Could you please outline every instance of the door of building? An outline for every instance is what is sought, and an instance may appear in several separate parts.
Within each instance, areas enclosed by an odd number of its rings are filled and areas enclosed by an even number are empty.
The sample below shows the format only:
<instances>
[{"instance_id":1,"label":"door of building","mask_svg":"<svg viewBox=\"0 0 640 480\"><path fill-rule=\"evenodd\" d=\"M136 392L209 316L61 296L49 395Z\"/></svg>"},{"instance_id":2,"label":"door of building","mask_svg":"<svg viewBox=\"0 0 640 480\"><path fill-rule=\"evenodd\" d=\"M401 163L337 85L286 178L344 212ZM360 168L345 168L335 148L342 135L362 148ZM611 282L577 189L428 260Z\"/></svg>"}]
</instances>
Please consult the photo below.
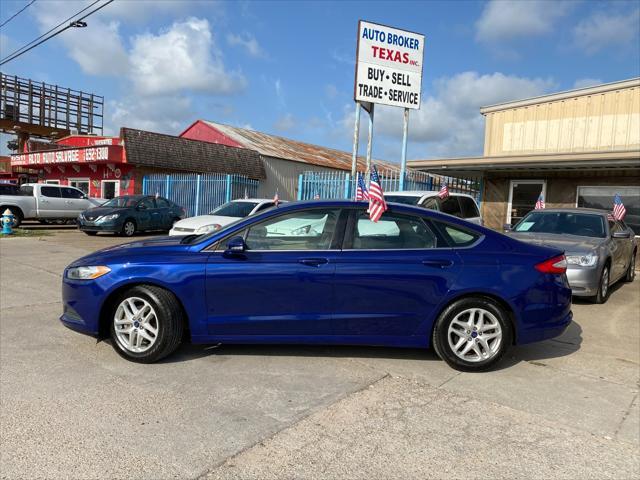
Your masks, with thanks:
<instances>
[{"instance_id":1,"label":"door of building","mask_svg":"<svg viewBox=\"0 0 640 480\"><path fill-rule=\"evenodd\" d=\"M119 180L102 180L101 198L110 199L119 196Z\"/></svg>"},{"instance_id":2,"label":"door of building","mask_svg":"<svg viewBox=\"0 0 640 480\"><path fill-rule=\"evenodd\" d=\"M538 199L541 193L546 202L546 181L542 180L514 180L510 181L509 199L506 222L512 226L519 222L527 213L534 209Z\"/></svg>"}]
</instances>

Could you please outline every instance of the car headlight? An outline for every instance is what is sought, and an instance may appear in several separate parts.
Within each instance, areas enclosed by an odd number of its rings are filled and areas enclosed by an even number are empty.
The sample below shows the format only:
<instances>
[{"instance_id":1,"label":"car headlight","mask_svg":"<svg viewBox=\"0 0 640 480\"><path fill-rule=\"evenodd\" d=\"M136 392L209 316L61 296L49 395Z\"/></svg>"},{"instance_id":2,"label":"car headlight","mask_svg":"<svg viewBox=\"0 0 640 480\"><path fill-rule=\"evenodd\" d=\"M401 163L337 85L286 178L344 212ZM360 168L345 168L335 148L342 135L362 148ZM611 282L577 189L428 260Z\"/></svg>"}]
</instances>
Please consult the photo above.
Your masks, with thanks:
<instances>
[{"instance_id":1,"label":"car headlight","mask_svg":"<svg viewBox=\"0 0 640 480\"><path fill-rule=\"evenodd\" d=\"M66 274L67 278L77 280L89 280L98 278L110 272L112 270L108 267L104 266L83 266L77 267L69 268Z\"/></svg>"},{"instance_id":2,"label":"car headlight","mask_svg":"<svg viewBox=\"0 0 640 480\"><path fill-rule=\"evenodd\" d=\"M585 255L567 255L566 257L568 265L575 265L587 267L591 267L595 265L598 260L598 256L594 254L590 253Z\"/></svg>"},{"instance_id":3,"label":"car headlight","mask_svg":"<svg viewBox=\"0 0 640 480\"><path fill-rule=\"evenodd\" d=\"M110 221L117 219L120 215L119 213L115 213L113 214L105 215L96 220L95 224L96 223L102 223Z\"/></svg>"},{"instance_id":4,"label":"car headlight","mask_svg":"<svg viewBox=\"0 0 640 480\"><path fill-rule=\"evenodd\" d=\"M217 230L221 228L221 224L210 224L212 225L207 225L200 227L195 230L195 234L204 234L212 232Z\"/></svg>"}]
</instances>

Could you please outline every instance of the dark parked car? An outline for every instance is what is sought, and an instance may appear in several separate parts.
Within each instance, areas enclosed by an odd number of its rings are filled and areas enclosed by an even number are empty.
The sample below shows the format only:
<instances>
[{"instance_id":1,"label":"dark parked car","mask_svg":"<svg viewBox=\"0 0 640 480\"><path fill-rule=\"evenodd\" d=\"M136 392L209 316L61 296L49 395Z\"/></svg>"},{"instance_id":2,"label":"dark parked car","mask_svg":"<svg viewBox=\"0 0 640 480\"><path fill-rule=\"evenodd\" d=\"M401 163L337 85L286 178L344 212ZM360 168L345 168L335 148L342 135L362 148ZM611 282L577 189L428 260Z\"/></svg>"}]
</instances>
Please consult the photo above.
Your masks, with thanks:
<instances>
[{"instance_id":1,"label":"dark parked car","mask_svg":"<svg viewBox=\"0 0 640 480\"><path fill-rule=\"evenodd\" d=\"M89 209L81 213L78 218L78 228L88 235L95 235L99 232L110 232L130 237L139 231L168 231L175 222L185 217L186 213L184 208L162 197L138 195L116 197L97 207Z\"/></svg>"},{"instance_id":2,"label":"dark parked car","mask_svg":"<svg viewBox=\"0 0 640 480\"><path fill-rule=\"evenodd\" d=\"M127 359L148 363L164 358L176 349L186 333L193 343L281 343L381 345L425 348L431 346L449 365L462 370L484 370L495 364L512 344L524 344L559 336L571 321L571 292L565 275L566 261L560 250L525 243L454 217L419 207L393 204L377 223L370 222L365 202L318 201L289 204L253 215L210 234L144 240L96 252L74 262L63 272L63 324L75 330L95 336L110 335L115 349Z\"/></svg>"}]
</instances>

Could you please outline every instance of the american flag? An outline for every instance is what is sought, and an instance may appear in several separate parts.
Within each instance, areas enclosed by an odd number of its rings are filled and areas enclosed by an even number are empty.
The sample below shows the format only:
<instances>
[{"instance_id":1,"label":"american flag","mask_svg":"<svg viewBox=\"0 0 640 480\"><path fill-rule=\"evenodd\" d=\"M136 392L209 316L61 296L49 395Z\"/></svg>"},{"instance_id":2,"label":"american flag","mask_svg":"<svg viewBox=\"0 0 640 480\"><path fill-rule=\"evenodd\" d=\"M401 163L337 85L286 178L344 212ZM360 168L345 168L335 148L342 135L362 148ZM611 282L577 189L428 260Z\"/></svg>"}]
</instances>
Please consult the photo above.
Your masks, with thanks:
<instances>
[{"instance_id":1,"label":"american flag","mask_svg":"<svg viewBox=\"0 0 640 480\"><path fill-rule=\"evenodd\" d=\"M614 198L613 215L613 217L617 220L623 220L626 214L626 209L619 194L616 194Z\"/></svg>"},{"instance_id":2,"label":"american flag","mask_svg":"<svg viewBox=\"0 0 640 480\"><path fill-rule=\"evenodd\" d=\"M438 194L439 198L443 199L447 199L445 198L449 197L449 190L446 181L442 181L442 183Z\"/></svg>"},{"instance_id":3,"label":"american flag","mask_svg":"<svg viewBox=\"0 0 640 480\"><path fill-rule=\"evenodd\" d=\"M369 200L369 193L366 187L362 173L358 172L358 176L356 192L355 200L358 201Z\"/></svg>"},{"instance_id":4,"label":"american flag","mask_svg":"<svg viewBox=\"0 0 640 480\"><path fill-rule=\"evenodd\" d=\"M536 210L541 209L545 209L545 205L544 198L542 193L541 192L536 202L535 207Z\"/></svg>"},{"instance_id":5,"label":"american flag","mask_svg":"<svg viewBox=\"0 0 640 480\"><path fill-rule=\"evenodd\" d=\"M377 222L385 211L387 210L387 205L384 196L379 176L375 165L373 165L370 176L369 208L369 217L373 222Z\"/></svg>"},{"instance_id":6,"label":"american flag","mask_svg":"<svg viewBox=\"0 0 640 480\"><path fill-rule=\"evenodd\" d=\"M278 192L277 190L273 198L274 205L277 207L279 204L279 197Z\"/></svg>"}]
</instances>

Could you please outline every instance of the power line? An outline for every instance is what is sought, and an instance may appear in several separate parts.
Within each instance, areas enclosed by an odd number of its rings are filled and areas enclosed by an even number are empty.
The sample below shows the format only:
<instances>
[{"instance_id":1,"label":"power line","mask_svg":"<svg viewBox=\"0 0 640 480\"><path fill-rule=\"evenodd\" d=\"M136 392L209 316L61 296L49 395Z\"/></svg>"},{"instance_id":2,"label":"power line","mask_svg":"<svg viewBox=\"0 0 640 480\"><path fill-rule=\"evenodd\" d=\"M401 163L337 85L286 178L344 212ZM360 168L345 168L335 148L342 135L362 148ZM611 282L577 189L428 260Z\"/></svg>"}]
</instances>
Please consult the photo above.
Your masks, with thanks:
<instances>
[{"instance_id":1,"label":"power line","mask_svg":"<svg viewBox=\"0 0 640 480\"><path fill-rule=\"evenodd\" d=\"M109 0L80 18L72 20L77 16L98 3L101 0L96 0L91 4L73 15L48 31L12 53L0 61L0 66L24 54L43 43L60 34L70 28L78 26L86 26L86 24L82 25L82 21L114 1L115 0ZM70 22L60 30L53 32L53 31L68 22ZM52 32L50 36L45 36Z\"/></svg>"},{"instance_id":2,"label":"power line","mask_svg":"<svg viewBox=\"0 0 640 480\"><path fill-rule=\"evenodd\" d=\"M0 28L4 27L4 26L21 13L38 0L32 0L22 8L1 24L0 23Z\"/></svg>"}]
</instances>

